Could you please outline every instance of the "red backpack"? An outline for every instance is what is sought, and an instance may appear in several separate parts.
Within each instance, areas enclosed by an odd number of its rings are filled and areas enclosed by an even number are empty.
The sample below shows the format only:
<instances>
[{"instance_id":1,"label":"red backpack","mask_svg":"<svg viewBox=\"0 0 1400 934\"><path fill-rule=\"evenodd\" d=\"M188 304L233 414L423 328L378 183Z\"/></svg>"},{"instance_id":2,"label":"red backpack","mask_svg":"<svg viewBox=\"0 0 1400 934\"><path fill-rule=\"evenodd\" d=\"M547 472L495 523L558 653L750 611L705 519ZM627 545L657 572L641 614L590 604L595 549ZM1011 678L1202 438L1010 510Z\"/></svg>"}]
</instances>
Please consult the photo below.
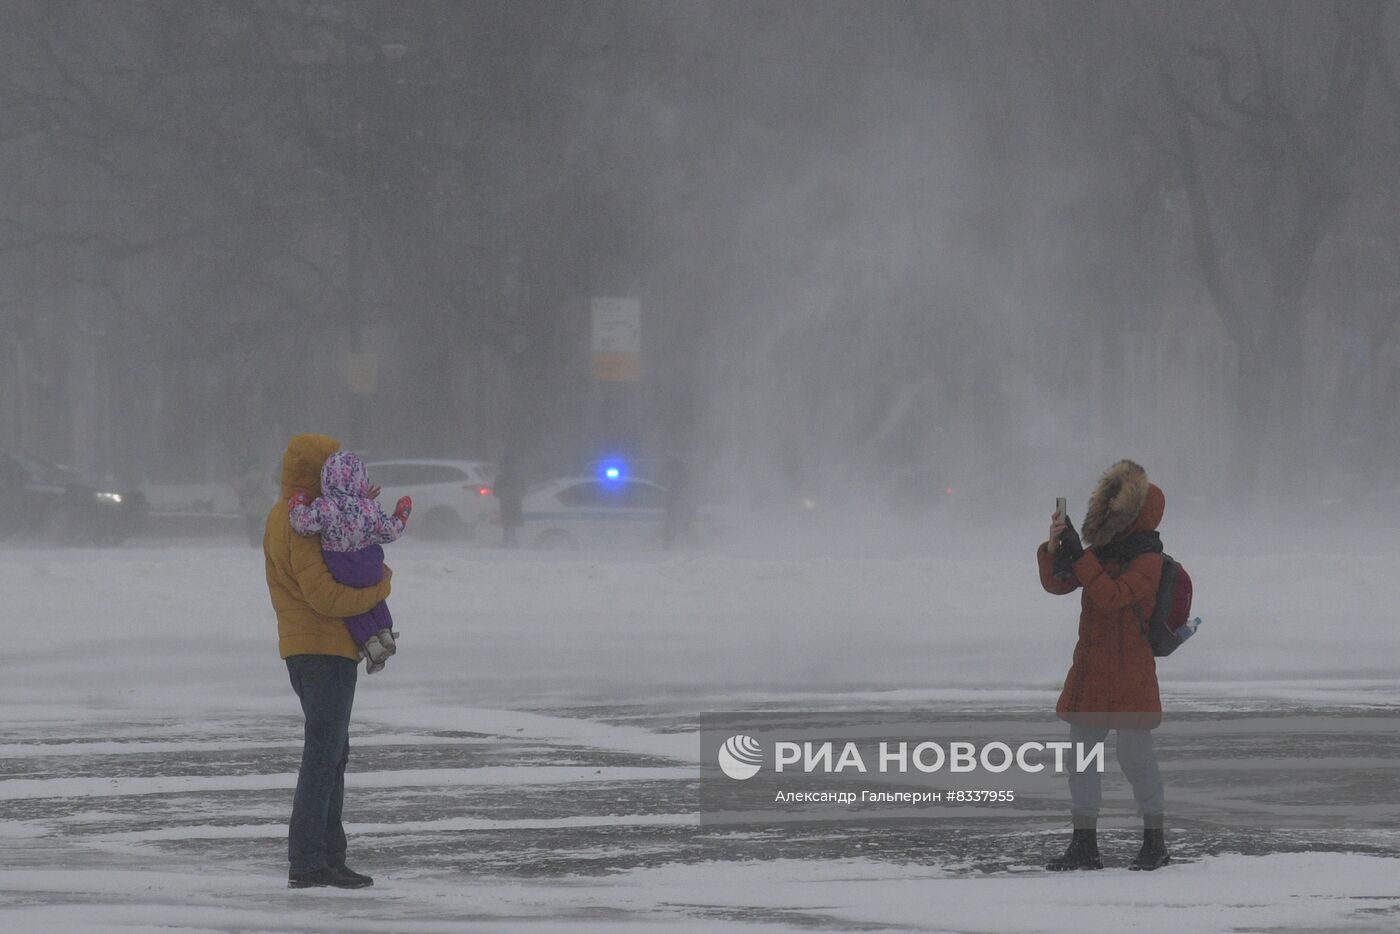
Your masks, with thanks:
<instances>
[{"instance_id":1,"label":"red backpack","mask_svg":"<svg viewBox=\"0 0 1400 934\"><path fill-rule=\"evenodd\" d=\"M1168 656L1195 633L1201 621L1199 617L1191 618L1190 609L1193 591L1191 579L1185 568L1168 555L1162 554L1162 574L1151 615L1145 618L1135 603L1133 608L1155 657Z\"/></svg>"}]
</instances>

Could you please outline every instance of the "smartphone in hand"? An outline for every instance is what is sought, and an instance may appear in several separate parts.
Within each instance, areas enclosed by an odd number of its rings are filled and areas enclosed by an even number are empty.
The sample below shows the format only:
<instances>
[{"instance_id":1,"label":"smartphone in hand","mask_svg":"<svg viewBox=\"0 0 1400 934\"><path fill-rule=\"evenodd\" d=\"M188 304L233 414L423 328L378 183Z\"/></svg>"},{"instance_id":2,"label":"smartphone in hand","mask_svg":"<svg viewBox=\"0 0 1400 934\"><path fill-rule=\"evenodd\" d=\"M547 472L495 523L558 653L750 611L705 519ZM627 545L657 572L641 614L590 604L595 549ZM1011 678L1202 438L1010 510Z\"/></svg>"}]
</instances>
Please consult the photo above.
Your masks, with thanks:
<instances>
[{"instance_id":1,"label":"smartphone in hand","mask_svg":"<svg viewBox=\"0 0 1400 934\"><path fill-rule=\"evenodd\" d=\"M1054 543L1055 556L1054 575L1058 580L1070 580L1074 576L1068 564L1063 558L1060 549L1064 533L1062 532ZM1067 507L1067 501L1065 497L1056 497L1055 521L1068 524Z\"/></svg>"}]
</instances>

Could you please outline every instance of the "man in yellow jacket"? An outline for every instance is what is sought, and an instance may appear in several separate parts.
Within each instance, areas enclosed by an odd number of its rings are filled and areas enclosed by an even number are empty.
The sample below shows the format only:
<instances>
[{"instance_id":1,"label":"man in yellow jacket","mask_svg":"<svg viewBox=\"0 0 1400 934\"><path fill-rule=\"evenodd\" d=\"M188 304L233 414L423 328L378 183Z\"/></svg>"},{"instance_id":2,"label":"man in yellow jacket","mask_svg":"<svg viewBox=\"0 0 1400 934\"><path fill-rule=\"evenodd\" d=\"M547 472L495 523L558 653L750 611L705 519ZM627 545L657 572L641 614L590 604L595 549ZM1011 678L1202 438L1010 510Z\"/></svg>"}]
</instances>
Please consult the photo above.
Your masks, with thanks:
<instances>
[{"instance_id":1,"label":"man in yellow jacket","mask_svg":"<svg viewBox=\"0 0 1400 934\"><path fill-rule=\"evenodd\" d=\"M336 440L316 433L293 436L282 458L281 497L268 514L263 539L267 583L278 624L280 654L286 661L291 683L300 700L305 719L303 752L289 829L289 888L328 886L357 889L372 884L371 877L352 871L345 864L347 843L342 823L345 770L349 753L349 724L360 654L343 623L343 618L366 612L390 595L389 570L375 587L353 588L335 582L322 557L319 537L296 535L288 520L288 499L301 490L313 498L319 496L322 464L341 447Z\"/></svg>"}]
</instances>

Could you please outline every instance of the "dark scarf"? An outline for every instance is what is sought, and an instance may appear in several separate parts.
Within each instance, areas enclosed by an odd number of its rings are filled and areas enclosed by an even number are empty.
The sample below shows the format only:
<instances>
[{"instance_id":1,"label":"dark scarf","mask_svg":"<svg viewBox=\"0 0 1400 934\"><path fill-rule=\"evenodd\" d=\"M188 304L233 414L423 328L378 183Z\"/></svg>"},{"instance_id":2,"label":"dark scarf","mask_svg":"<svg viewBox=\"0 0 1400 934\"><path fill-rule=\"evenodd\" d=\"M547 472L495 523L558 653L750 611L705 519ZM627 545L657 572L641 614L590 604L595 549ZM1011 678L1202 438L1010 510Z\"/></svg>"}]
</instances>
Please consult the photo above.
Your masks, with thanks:
<instances>
[{"instance_id":1,"label":"dark scarf","mask_svg":"<svg viewBox=\"0 0 1400 934\"><path fill-rule=\"evenodd\" d=\"M1159 534L1156 530L1137 532L1112 541L1104 545L1096 546L1092 549L1101 562L1110 561L1118 561L1125 565L1139 555L1150 553L1162 553L1163 547Z\"/></svg>"},{"instance_id":2,"label":"dark scarf","mask_svg":"<svg viewBox=\"0 0 1400 934\"><path fill-rule=\"evenodd\" d=\"M1144 531L1128 535L1101 546L1095 546L1090 549L1101 563L1112 561L1120 562L1120 568L1125 566L1134 558L1145 553L1161 553L1163 549L1159 533L1155 531ZM1060 548L1054 556L1053 576L1061 580L1073 580L1074 574L1069 557L1064 550Z\"/></svg>"}]
</instances>

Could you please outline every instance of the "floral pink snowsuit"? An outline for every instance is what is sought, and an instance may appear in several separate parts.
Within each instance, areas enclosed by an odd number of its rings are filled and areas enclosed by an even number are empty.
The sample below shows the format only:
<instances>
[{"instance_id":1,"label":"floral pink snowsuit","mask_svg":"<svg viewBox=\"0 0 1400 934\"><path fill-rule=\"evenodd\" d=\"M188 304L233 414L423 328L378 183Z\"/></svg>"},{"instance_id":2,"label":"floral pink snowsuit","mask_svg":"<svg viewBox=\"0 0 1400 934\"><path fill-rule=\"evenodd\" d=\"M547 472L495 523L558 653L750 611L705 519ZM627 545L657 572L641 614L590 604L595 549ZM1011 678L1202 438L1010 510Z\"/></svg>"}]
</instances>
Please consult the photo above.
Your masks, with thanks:
<instances>
[{"instance_id":1,"label":"floral pink snowsuit","mask_svg":"<svg viewBox=\"0 0 1400 934\"><path fill-rule=\"evenodd\" d=\"M290 525L301 535L320 535L323 556L333 577L346 586L365 587L376 585L383 576L383 544L395 541L404 531L404 521L386 514L370 496L367 471L359 455L342 451L328 457L321 471L322 495L309 502L292 506L289 512ZM345 624L356 644L361 645L379 631L394 628L386 602L381 602L367 613L345 618Z\"/></svg>"}]
</instances>

